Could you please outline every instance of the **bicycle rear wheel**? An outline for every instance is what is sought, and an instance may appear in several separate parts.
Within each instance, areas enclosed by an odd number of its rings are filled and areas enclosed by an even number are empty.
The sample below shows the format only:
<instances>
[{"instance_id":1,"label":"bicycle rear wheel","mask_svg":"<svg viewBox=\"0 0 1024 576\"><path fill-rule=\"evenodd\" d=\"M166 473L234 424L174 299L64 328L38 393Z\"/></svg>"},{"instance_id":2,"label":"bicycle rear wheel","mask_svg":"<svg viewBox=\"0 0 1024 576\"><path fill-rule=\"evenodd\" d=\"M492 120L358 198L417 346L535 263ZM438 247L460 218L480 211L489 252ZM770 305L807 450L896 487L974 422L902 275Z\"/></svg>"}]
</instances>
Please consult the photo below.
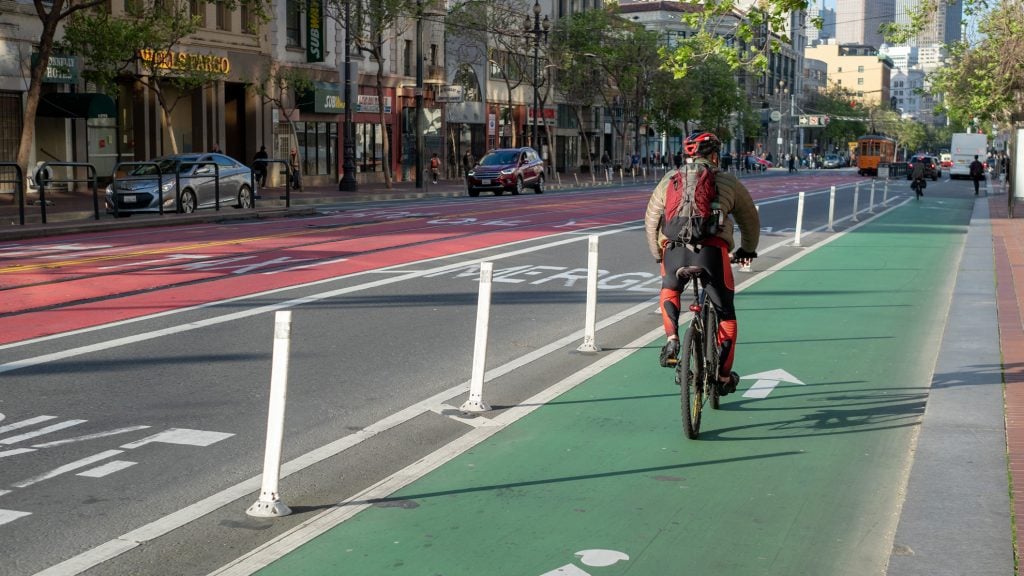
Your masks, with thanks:
<instances>
[{"instance_id":1,"label":"bicycle rear wheel","mask_svg":"<svg viewBox=\"0 0 1024 576\"><path fill-rule=\"evenodd\" d=\"M682 419L684 432L689 439L698 439L702 407L704 400L704 384L705 380L703 355L701 337L695 325L692 321L684 335L680 359L676 367L676 378L680 386Z\"/></svg>"},{"instance_id":2,"label":"bicycle rear wheel","mask_svg":"<svg viewBox=\"0 0 1024 576\"><path fill-rule=\"evenodd\" d=\"M717 335L719 322L716 310L710 302L705 302L702 311L704 315L703 325L705 329L705 352L704 356L707 375L706 381L708 385L706 393L713 409L717 410L720 406L719 385L718 381L720 366L720 349L718 345Z\"/></svg>"}]
</instances>

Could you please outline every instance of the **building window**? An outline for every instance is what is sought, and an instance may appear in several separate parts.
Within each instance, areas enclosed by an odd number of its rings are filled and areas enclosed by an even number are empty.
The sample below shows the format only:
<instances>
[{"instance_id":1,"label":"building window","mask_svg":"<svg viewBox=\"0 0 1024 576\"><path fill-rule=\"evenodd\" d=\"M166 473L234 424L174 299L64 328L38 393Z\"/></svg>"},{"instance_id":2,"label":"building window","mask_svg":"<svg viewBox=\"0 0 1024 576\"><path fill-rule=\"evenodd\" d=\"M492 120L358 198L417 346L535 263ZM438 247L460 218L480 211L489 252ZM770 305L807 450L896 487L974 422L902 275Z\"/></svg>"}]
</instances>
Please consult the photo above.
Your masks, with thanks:
<instances>
[{"instance_id":1,"label":"building window","mask_svg":"<svg viewBox=\"0 0 1024 576\"><path fill-rule=\"evenodd\" d=\"M864 83L864 79L862 78L857 78L857 84L859 85L863 85Z\"/></svg>"},{"instance_id":2,"label":"building window","mask_svg":"<svg viewBox=\"0 0 1024 576\"><path fill-rule=\"evenodd\" d=\"M842 73L843 72L843 68L841 67L837 67L837 71L838 73Z\"/></svg>"},{"instance_id":3,"label":"building window","mask_svg":"<svg viewBox=\"0 0 1024 576\"><path fill-rule=\"evenodd\" d=\"M287 47L301 47L301 19L300 21L301 10L300 3L296 0L287 0L286 5L286 43Z\"/></svg>"},{"instance_id":4,"label":"building window","mask_svg":"<svg viewBox=\"0 0 1024 576\"><path fill-rule=\"evenodd\" d=\"M430 66L438 66L438 45L434 44L431 44L430 49Z\"/></svg>"},{"instance_id":5,"label":"building window","mask_svg":"<svg viewBox=\"0 0 1024 576\"><path fill-rule=\"evenodd\" d=\"M333 176L337 174L338 122L296 122L295 127L303 175L328 175Z\"/></svg>"},{"instance_id":6,"label":"building window","mask_svg":"<svg viewBox=\"0 0 1024 576\"><path fill-rule=\"evenodd\" d=\"M217 30L230 31L230 12L226 3L222 0L218 0L215 5L216 13L216 26Z\"/></svg>"},{"instance_id":7,"label":"building window","mask_svg":"<svg viewBox=\"0 0 1024 576\"><path fill-rule=\"evenodd\" d=\"M205 27L206 24L205 11L206 4L200 0L189 0L189 7L190 15L198 17L200 27Z\"/></svg>"},{"instance_id":8,"label":"building window","mask_svg":"<svg viewBox=\"0 0 1024 576\"><path fill-rule=\"evenodd\" d=\"M858 68L858 73L863 73L864 71L864 67L863 65L859 65Z\"/></svg>"},{"instance_id":9,"label":"building window","mask_svg":"<svg viewBox=\"0 0 1024 576\"><path fill-rule=\"evenodd\" d=\"M0 92L0 158L11 159L16 158L19 146L23 123L23 115L21 101L21 93L13 92ZM0 171L0 179L11 180L11 183L0 183L0 190L7 192L14 192L14 177L13 168L9 174L6 168Z\"/></svg>"},{"instance_id":10,"label":"building window","mask_svg":"<svg viewBox=\"0 0 1024 576\"><path fill-rule=\"evenodd\" d=\"M243 4L240 9L240 18L241 20L242 32L248 34L255 34L257 31L257 25L251 10L248 6Z\"/></svg>"},{"instance_id":11,"label":"building window","mask_svg":"<svg viewBox=\"0 0 1024 576\"><path fill-rule=\"evenodd\" d=\"M404 40L403 59L403 72L405 76L412 76L413 72L412 68L414 58L413 53L413 44L411 40Z\"/></svg>"}]
</instances>

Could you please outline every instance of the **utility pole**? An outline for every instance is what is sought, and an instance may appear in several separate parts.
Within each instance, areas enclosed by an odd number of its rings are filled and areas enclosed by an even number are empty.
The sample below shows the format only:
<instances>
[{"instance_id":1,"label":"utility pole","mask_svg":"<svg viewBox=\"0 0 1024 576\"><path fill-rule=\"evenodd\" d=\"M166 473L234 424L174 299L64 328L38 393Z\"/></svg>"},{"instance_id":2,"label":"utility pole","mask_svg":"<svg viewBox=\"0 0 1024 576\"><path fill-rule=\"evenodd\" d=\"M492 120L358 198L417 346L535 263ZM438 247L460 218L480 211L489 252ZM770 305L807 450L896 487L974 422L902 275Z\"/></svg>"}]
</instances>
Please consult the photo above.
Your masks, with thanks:
<instances>
[{"instance_id":1,"label":"utility pole","mask_svg":"<svg viewBox=\"0 0 1024 576\"><path fill-rule=\"evenodd\" d=\"M415 156L416 171L415 180L415 188L423 188L423 129L422 125L423 107L423 82L422 25L423 7L422 0L416 0L417 9L416 32L416 69L415 104Z\"/></svg>"}]
</instances>

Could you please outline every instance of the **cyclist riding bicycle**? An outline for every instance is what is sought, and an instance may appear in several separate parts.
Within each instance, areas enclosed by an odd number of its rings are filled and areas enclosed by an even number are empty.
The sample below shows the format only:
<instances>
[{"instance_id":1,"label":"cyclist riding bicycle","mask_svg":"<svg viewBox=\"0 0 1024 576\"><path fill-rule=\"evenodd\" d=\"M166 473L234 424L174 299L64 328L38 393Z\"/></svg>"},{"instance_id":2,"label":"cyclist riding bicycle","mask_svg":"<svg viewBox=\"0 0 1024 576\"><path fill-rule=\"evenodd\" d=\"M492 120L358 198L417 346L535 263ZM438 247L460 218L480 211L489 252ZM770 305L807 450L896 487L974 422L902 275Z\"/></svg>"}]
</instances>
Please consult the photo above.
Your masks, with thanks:
<instances>
[{"instance_id":1,"label":"cyclist riding bicycle","mask_svg":"<svg viewBox=\"0 0 1024 576\"><path fill-rule=\"evenodd\" d=\"M663 230L668 192L674 172L665 175L652 193L645 215L645 230L650 252L661 266L662 284L660 300L664 328L668 340L659 355L662 367L673 367L678 362L679 348L678 326L680 311L680 292L686 288L686 280L677 277L677 271L684 266L700 266L708 272L706 292L718 314L717 341L722 350L720 371L720 394L724 395L735 391L740 377L731 370L734 361L738 330L734 305L735 290L730 258L734 245L733 219L740 229L741 242L731 259L747 266L756 255L760 229L759 216L749 192L734 175L718 171L721 142L714 133L696 130L684 140L684 150L688 163L702 164L713 173L717 197L713 200L715 208L721 213L721 227L714 236L704 239L695 247L668 237Z\"/></svg>"},{"instance_id":2,"label":"cyclist riding bicycle","mask_svg":"<svg viewBox=\"0 0 1024 576\"><path fill-rule=\"evenodd\" d=\"M914 192L919 199L923 194L923 190L926 186L925 179L925 171L923 162L913 162L912 164L913 168L911 174L911 178L912 182L911 187Z\"/></svg>"}]
</instances>

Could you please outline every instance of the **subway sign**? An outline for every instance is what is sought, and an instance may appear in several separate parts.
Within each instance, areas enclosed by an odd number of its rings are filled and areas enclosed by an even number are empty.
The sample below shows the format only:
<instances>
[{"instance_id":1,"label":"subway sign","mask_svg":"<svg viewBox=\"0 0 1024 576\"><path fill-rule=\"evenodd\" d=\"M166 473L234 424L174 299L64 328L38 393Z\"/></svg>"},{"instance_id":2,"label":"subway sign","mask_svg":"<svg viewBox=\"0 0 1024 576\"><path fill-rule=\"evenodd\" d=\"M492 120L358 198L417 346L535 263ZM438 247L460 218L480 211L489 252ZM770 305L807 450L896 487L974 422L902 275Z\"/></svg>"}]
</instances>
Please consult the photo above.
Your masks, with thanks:
<instances>
[{"instance_id":1,"label":"subway sign","mask_svg":"<svg viewBox=\"0 0 1024 576\"><path fill-rule=\"evenodd\" d=\"M324 33L323 6L321 0L307 0L307 28L308 32L307 53L307 62L324 62L324 49L323 45Z\"/></svg>"}]
</instances>

